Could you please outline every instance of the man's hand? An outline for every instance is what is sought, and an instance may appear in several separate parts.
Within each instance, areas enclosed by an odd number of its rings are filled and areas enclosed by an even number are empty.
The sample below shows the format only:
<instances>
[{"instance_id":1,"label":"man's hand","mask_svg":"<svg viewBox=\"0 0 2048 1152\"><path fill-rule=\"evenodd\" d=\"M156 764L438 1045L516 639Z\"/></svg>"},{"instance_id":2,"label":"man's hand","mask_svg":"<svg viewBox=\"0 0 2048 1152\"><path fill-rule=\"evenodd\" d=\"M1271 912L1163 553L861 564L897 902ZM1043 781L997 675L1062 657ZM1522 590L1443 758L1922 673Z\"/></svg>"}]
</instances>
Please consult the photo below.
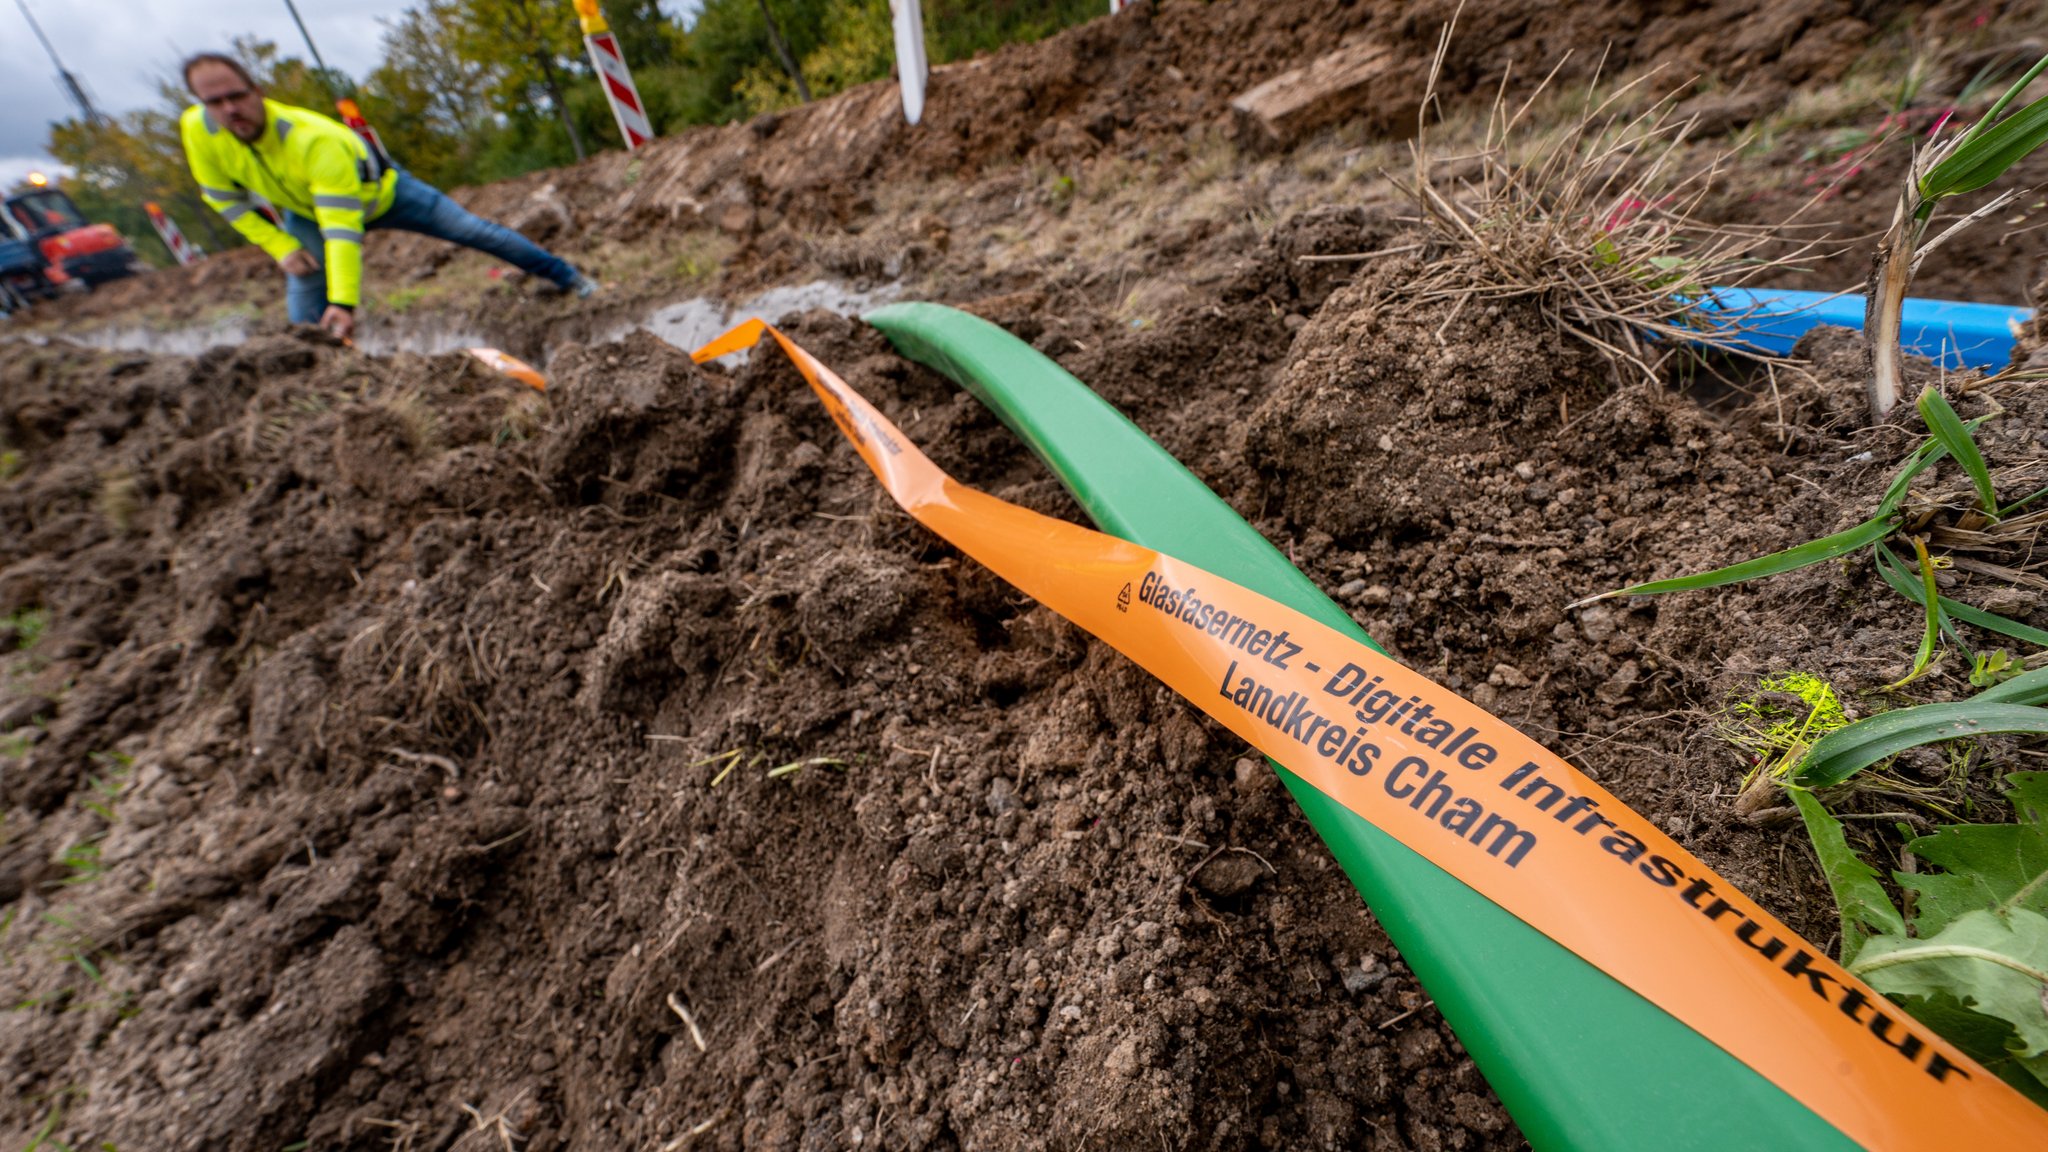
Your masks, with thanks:
<instances>
[{"instance_id":1,"label":"man's hand","mask_svg":"<svg viewBox=\"0 0 2048 1152\"><path fill-rule=\"evenodd\" d=\"M306 277L316 275L320 272L319 262L307 251L300 249L292 253L280 261L280 266L287 275L295 277Z\"/></svg>"},{"instance_id":2,"label":"man's hand","mask_svg":"<svg viewBox=\"0 0 2048 1152\"><path fill-rule=\"evenodd\" d=\"M321 326L339 339L346 340L351 339L355 324L355 316L351 310L339 306L331 305L325 310L320 322Z\"/></svg>"}]
</instances>

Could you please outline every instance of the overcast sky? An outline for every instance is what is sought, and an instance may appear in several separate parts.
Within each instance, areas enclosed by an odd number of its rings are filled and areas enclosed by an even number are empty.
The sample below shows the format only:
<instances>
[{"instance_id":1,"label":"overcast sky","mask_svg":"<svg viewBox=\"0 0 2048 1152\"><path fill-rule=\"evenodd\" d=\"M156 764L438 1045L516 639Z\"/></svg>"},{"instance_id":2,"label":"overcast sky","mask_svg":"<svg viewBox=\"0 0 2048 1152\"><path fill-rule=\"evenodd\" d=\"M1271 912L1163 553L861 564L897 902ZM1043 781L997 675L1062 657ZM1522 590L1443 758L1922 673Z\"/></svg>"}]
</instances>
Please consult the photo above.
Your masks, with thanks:
<instances>
[{"instance_id":1,"label":"overcast sky","mask_svg":"<svg viewBox=\"0 0 2048 1152\"><path fill-rule=\"evenodd\" d=\"M284 54L306 57L304 45L283 0L24 0L68 69L77 76L102 112L114 115L157 103L156 79L174 72L183 56L203 50L226 50L231 37L246 33L277 42ZM13 0L0 0L0 189L10 185L28 171L55 166L45 150L50 122L76 115L52 64ZM385 20L405 11L415 0L297 0L298 8L327 63L360 81L378 59ZM695 0L665 0L661 8L671 13L695 11Z\"/></svg>"}]
</instances>

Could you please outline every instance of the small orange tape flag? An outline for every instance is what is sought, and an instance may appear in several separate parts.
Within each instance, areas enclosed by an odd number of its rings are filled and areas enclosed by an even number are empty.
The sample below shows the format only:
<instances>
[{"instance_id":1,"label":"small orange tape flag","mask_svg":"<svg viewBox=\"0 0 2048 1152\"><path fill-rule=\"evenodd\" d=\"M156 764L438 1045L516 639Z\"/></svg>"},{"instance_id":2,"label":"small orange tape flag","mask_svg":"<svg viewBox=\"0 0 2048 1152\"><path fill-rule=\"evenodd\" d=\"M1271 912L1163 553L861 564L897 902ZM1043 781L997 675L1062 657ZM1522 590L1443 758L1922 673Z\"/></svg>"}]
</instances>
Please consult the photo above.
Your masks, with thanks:
<instances>
[{"instance_id":1,"label":"small orange tape flag","mask_svg":"<svg viewBox=\"0 0 2048 1152\"><path fill-rule=\"evenodd\" d=\"M519 359L492 348L478 347L467 349L469 353L484 364L505 375L523 382L544 393L547 389L547 381L539 371Z\"/></svg>"},{"instance_id":2,"label":"small orange tape flag","mask_svg":"<svg viewBox=\"0 0 2048 1152\"><path fill-rule=\"evenodd\" d=\"M843 380L777 330L753 319L693 353L699 362L751 347L766 333L779 342L887 491L914 518L1012 584L1127 655L1210 716L1341 804L1702 1034L1873 1151L2048 1148L2048 1114L1803 940L1652 824L1560 758L1484 710L1360 642L1270 598L1154 550L1010 504L954 481Z\"/></svg>"}]
</instances>

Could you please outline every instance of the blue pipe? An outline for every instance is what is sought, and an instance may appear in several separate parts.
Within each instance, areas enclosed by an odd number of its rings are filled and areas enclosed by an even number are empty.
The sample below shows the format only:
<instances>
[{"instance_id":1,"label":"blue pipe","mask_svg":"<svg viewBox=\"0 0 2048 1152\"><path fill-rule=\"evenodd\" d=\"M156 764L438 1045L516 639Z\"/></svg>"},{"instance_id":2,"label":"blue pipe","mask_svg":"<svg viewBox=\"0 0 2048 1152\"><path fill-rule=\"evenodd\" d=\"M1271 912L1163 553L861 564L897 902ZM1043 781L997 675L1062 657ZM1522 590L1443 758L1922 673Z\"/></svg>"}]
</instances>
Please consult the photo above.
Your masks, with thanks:
<instances>
[{"instance_id":1,"label":"blue pipe","mask_svg":"<svg viewBox=\"0 0 2048 1152\"><path fill-rule=\"evenodd\" d=\"M1992 372L2002 369L2011 361L2018 329L2034 316L2027 308L1914 298L1906 299L1900 340L1905 351L1935 359L1948 369L1974 368ZM1732 325L1740 325L1747 342L1761 352L1788 354L1799 337L1812 327L1826 323L1861 330L1865 315L1865 296L1769 289L1715 288L1709 307L1726 315Z\"/></svg>"}]
</instances>

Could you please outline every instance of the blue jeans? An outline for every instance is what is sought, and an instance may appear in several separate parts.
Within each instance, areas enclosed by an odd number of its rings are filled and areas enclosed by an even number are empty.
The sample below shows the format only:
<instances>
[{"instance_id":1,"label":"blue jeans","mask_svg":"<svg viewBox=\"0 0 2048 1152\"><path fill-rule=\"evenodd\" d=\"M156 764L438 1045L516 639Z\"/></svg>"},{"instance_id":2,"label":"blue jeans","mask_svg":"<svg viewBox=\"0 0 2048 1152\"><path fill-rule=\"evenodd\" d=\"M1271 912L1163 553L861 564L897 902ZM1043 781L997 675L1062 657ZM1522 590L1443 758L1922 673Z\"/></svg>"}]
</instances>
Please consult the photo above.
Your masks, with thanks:
<instances>
[{"instance_id":1,"label":"blue jeans","mask_svg":"<svg viewBox=\"0 0 2048 1152\"><path fill-rule=\"evenodd\" d=\"M571 265L504 225L476 216L437 189L402 170L397 175L394 201L384 213L367 223L368 230L395 229L427 235L494 255L527 273L548 280L566 289L573 286L579 274ZM327 306L325 271L312 276L288 276L287 304L289 320L294 323L318 323ZM285 228L309 254L324 262L324 244L316 222L289 211L282 213Z\"/></svg>"}]
</instances>

